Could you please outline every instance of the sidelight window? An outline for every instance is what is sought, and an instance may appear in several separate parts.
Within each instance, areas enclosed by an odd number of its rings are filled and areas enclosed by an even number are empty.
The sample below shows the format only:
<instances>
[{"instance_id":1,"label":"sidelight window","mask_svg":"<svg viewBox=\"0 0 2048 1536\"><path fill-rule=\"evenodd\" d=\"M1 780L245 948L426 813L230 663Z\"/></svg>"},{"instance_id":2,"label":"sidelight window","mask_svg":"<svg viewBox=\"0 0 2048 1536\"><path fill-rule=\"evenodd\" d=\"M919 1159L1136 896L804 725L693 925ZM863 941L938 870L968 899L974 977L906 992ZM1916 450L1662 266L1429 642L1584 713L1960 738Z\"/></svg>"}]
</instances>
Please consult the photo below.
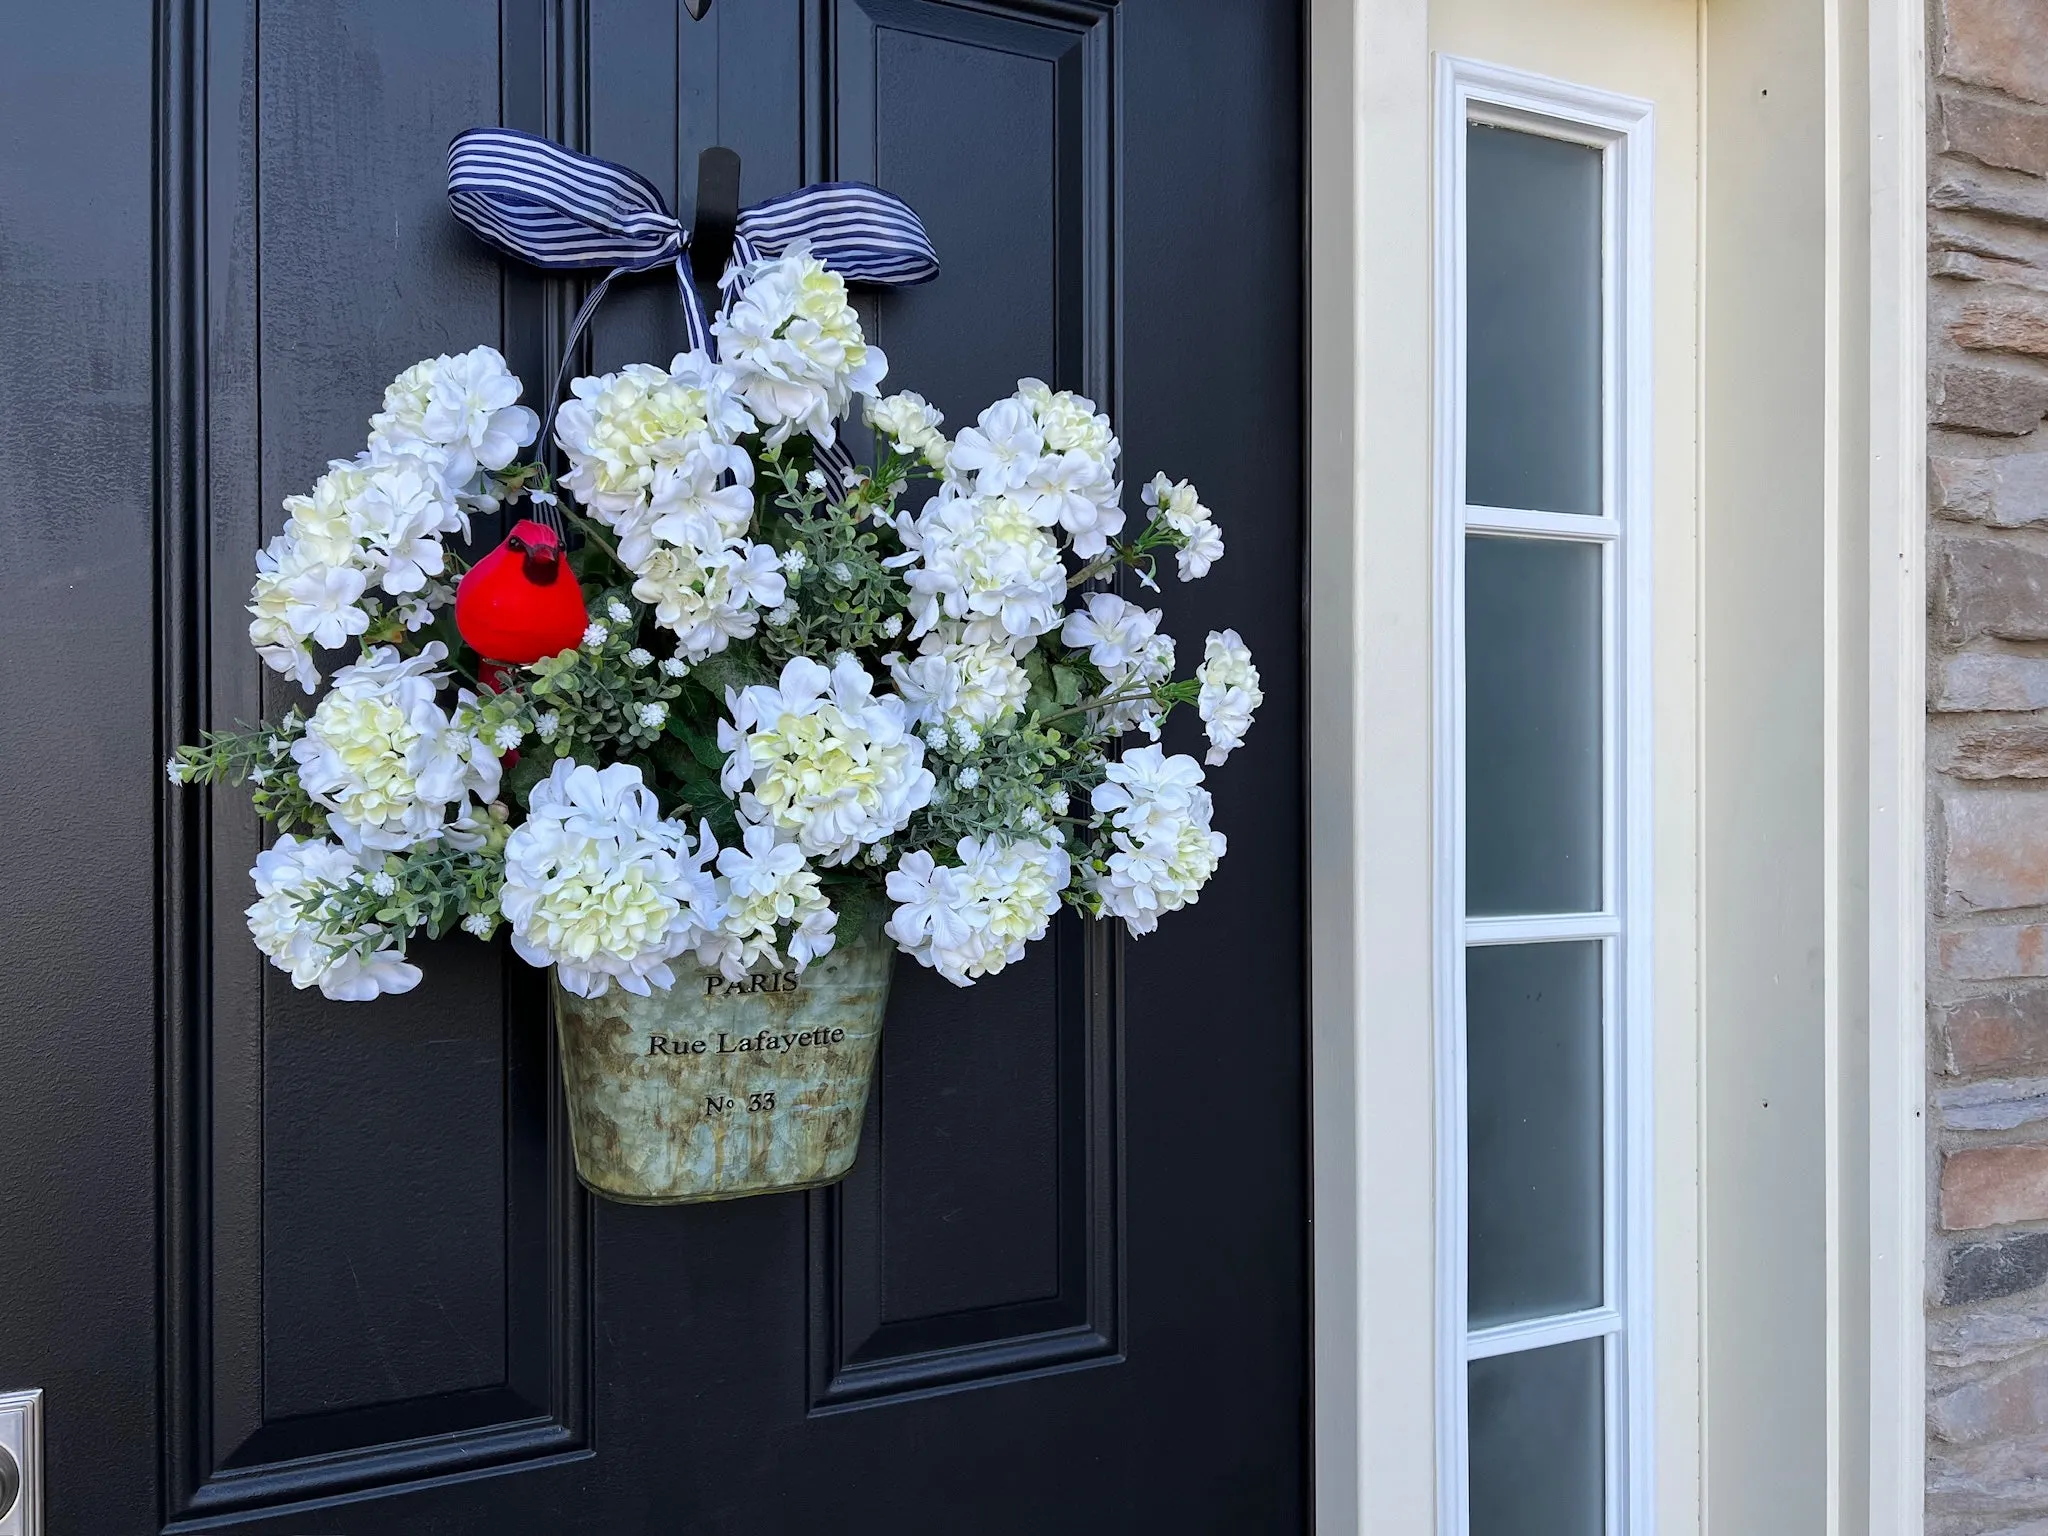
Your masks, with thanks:
<instances>
[{"instance_id":1,"label":"sidelight window","mask_svg":"<svg viewBox=\"0 0 2048 1536\"><path fill-rule=\"evenodd\" d=\"M1625 1536L1650 1530L1647 1110L1649 1093L1648 344L1650 112L1646 104L1450 58L1439 72L1438 706L1439 1384L1440 1536Z\"/></svg>"}]
</instances>

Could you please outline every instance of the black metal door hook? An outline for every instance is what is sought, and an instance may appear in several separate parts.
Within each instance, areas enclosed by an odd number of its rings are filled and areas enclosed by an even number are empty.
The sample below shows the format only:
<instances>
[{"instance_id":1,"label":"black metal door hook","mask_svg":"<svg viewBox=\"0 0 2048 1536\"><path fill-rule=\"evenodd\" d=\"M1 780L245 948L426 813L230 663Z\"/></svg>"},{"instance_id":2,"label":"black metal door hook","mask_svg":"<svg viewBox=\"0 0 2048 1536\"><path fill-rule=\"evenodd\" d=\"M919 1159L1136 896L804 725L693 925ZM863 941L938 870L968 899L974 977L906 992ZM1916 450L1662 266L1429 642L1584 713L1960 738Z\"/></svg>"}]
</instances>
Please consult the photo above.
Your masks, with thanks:
<instances>
[{"instance_id":1,"label":"black metal door hook","mask_svg":"<svg viewBox=\"0 0 2048 1536\"><path fill-rule=\"evenodd\" d=\"M685 7L693 19L701 21L710 8L711 0L684 0Z\"/></svg>"},{"instance_id":2,"label":"black metal door hook","mask_svg":"<svg viewBox=\"0 0 2048 1536\"><path fill-rule=\"evenodd\" d=\"M732 253L740 204L740 158L736 152L720 145L701 151L693 229L690 243L691 267L708 315L716 312L718 305L718 282Z\"/></svg>"}]
</instances>

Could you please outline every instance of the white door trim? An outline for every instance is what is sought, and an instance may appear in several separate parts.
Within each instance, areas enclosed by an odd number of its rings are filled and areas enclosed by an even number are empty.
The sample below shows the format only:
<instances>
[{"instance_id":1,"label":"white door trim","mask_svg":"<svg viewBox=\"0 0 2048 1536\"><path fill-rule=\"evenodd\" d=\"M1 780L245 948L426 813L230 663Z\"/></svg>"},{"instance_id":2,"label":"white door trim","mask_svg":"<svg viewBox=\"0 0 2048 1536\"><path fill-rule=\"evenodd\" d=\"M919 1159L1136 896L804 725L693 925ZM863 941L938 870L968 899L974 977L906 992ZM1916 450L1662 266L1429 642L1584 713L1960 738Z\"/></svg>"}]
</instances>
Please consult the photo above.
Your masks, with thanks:
<instances>
[{"instance_id":1,"label":"white door trim","mask_svg":"<svg viewBox=\"0 0 2048 1536\"><path fill-rule=\"evenodd\" d=\"M1868 1047L1868 1366L1867 1475L1871 1536L1918 1536L1924 1525L1925 1440L1926 1072L1925 660L1927 180L1924 124L1927 81L1925 0L1867 0L1868 119L1864 147L1869 169L1867 472L1868 496L1867 944Z\"/></svg>"}]
</instances>

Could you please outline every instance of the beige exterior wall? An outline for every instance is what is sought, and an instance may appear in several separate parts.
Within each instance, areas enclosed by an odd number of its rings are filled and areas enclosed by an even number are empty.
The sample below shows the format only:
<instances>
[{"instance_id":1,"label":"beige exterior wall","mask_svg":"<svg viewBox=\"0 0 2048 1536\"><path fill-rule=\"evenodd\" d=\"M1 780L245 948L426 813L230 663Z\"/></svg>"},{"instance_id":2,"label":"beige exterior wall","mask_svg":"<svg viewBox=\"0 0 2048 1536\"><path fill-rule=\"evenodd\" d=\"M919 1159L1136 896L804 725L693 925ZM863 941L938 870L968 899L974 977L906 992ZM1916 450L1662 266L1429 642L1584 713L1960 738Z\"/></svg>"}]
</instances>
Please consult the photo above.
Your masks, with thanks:
<instances>
[{"instance_id":1,"label":"beige exterior wall","mask_svg":"<svg viewBox=\"0 0 2048 1536\"><path fill-rule=\"evenodd\" d=\"M1921 932L1921 338L1923 177L1917 124L1924 73L1916 0L1311 0L1311 822L1317 1133L1318 1529L1423 1536L1435 1530L1432 860L1432 56L1449 52L1655 100L1658 146L1656 324L1656 1408L1658 1530L1798 1536L1919 1531L1922 1513L1923 1050Z\"/></svg>"}]
</instances>

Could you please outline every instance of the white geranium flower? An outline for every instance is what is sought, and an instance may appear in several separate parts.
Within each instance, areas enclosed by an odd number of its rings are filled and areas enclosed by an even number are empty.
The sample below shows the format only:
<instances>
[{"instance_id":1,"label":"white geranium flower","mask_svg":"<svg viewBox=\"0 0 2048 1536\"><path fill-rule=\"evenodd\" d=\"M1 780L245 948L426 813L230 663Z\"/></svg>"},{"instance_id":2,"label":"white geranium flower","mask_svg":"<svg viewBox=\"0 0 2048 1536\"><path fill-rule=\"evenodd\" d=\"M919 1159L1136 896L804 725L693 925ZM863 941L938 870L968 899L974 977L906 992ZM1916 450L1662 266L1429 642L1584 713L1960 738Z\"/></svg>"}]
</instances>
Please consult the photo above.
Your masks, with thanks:
<instances>
[{"instance_id":1,"label":"white geranium flower","mask_svg":"<svg viewBox=\"0 0 2048 1536\"><path fill-rule=\"evenodd\" d=\"M995 974L1022 957L1026 945L1044 936L1072 874L1066 848L1034 839L1016 840L965 838L957 846L958 867L937 865L930 853L920 850L907 854L886 878L887 893L898 905L885 929L902 950L956 985L965 987L982 976Z\"/></svg>"},{"instance_id":2,"label":"white geranium flower","mask_svg":"<svg viewBox=\"0 0 2048 1536\"><path fill-rule=\"evenodd\" d=\"M1020 713L1029 691L1029 679L1006 645L966 643L935 634L925 637L921 654L908 660L896 655L888 659L892 679L914 724L963 722L984 729L1000 729Z\"/></svg>"},{"instance_id":3,"label":"white geranium flower","mask_svg":"<svg viewBox=\"0 0 2048 1536\"><path fill-rule=\"evenodd\" d=\"M249 609L261 621L274 615L291 633L321 649L334 649L367 629L370 616L357 605L368 583L363 571L352 566L324 565L285 535L280 535L258 555L258 578Z\"/></svg>"},{"instance_id":4,"label":"white geranium flower","mask_svg":"<svg viewBox=\"0 0 2048 1536\"><path fill-rule=\"evenodd\" d=\"M769 545L733 543L705 554L689 546L657 545L648 556L632 589L635 597L654 606L656 622L677 635L677 655L688 665L725 649L731 640L749 638L756 632L762 610L774 610L784 599L786 584L774 551Z\"/></svg>"},{"instance_id":5,"label":"white geranium flower","mask_svg":"<svg viewBox=\"0 0 2048 1536\"><path fill-rule=\"evenodd\" d=\"M910 730L904 701L892 695L874 696L872 679L851 655L841 654L830 671L804 656L789 659L775 688L756 684L727 697L733 720L719 724L719 747L728 754L721 781L726 792L738 797L743 816L792 836L807 856L828 864L846 863L867 845L901 831L914 811L929 803L935 779L923 762L923 747Z\"/></svg>"},{"instance_id":6,"label":"white geranium flower","mask_svg":"<svg viewBox=\"0 0 2048 1536\"><path fill-rule=\"evenodd\" d=\"M1143 488L1142 497L1155 516L1174 536L1180 580L1187 581L1202 578L1224 553L1224 542L1209 510L1201 503L1195 487L1186 480L1174 482L1161 472Z\"/></svg>"},{"instance_id":7,"label":"white geranium flower","mask_svg":"<svg viewBox=\"0 0 2048 1536\"><path fill-rule=\"evenodd\" d=\"M1106 417L1096 413L1093 402L1070 392L1054 392L1037 379L1023 379L1014 395L983 410L974 427L962 430L943 460L951 484L963 491L1011 496L1039 526L1064 528L1075 553L1087 559L1102 554L1125 523L1116 468L1120 447Z\"/></svg>"},{"instance_id":8,"label":"white geranium flower","mask_svg":"<svg viewBox=\"0 0 2048 1536\"><path fill-rule=\"evenodd\" d=\"M1186 755L1165 756L1157 746L1146 746L1109 765L1106 780L1093 791L1092 804L1110 827L1106 856L1085 880L1106 915L1122 918L1134 936L1153 932L1160 916L1194 903L1226 851L1227 840L1210 826L1213 808L1199 765Z\"/></svg>"},{"instance_id":9,"label":"white geranium flower","mask_svg":"<svg viewBox=\"0 0 2048 1536\"><path fill-rule=\"evenodd\" d=\"M1264 697L1257 668L1253 665L1250 653L1234 628L1208 634L1203 663L1196 669L1199 682L1198 709L1211 744L1204 761L1211 766L1222 764L1242 742Z\"/></svg>"},{"instance_id":10,"label":"white geranium flower","mask_svg":"<svg viewBox=\"0 0 2048 1536\"><path fill-rule=\"evenodd\" d=\"M824 896L819 878L808 866L800 848L795 843L777 841L774 831L765 825L744 828L742 846L724 848L716 858L722 919L698 950L701 962L716 965L727 979L737 981L762 961L779 968L785 963L777 947L780 930L787 929L788 964L799 971L834 947L837 915Z\"/></svg>"},{"instance_id":11,"label":"white geranium flower","mask_svg":"<svg viewBox=\"0 0 2048 1536\"><path fill-rule=\"evenodd\" d=\"M679 354L666 371L649 364L632 364L615 373L577 379L555 418L555 437L571 465L561 485L603 521L611 525L648 507L657 468L733 442L754 424L735 394L735 376L699 352Z\"/></svg>"},{"instance_id":12,"label":"white geranium flower","mask_svg":"<svg viewBox=\"0 0 2048 1536\"><path fill-rule=\"evenodd\" d=\"M1101 554L1126 523L1120 503L1121 489L1108 463L1078 450L1040 456L1017 495L1034 520L1045 526L1058 525L1068 533L1074 553L1086 560Z\"/></svg>"},{"instance_id":13,"label":"white geranium flower","mask_svg":"<svg viewBox=\"0 0 2048 1536\"><path fill-rule=\"evenodd\" d=\"M252 616L248 633L252 645L268 667L298 682L309 695L316 689L320 676L307 635L298 625L310 622L314 632L329 632L337 644L368 627L368 615L354 606L365 582L360 572L322 566L288 536L282 533L257 555L257 577L247 609Z\"/></svg>"},{"instance_id":14,"label":"white geranium flower","mask_svg":"<svg viewBox=\"0 0 2048 1536\"><path fill-rule=\"evenodd\" d=\"M418 594L445 571L444 533L468 533L468 517L446 494L442 483L417 459L407 455L370 468L362 474L362 485L346 501L349 529L360 550L358 560L390 595Z\"/></svg>"},{"instance_id":15,"label":"white geranium flower","mask_svg":"<svg viewBox=\"0 0 2048 1536\"><path fill-rule=\"evenodd\" d=\"M1127 672L1149 655L1162 618L1160 611L1143 609L1112 593L1097 592L1089 594L1084 609L1068 614L1061 629L1061 642L1073 649L1087 651L1090 661L1106 675Z\"/></svg>"},{"instance_id":16,"label":"white geranium flower","mask_svg":"<svg viewBox=\"0 0 2048 1536\"><path fill-rule=\"evenodd\" d=\"M1015 653L1028 652L1037 637L1059 626L1068 576L1052 538L1015 500L1006 496L962 495L944 487L918 518L900 517L899 532L916 561L904 574L912 593L913 639L934 631L944 619L961 621L964 640L1008 644Z\"/></svg>"},{"instance_id":17,"label":"white geranium flower","mask_svg":"<svg viewBox=\"0 0 2048 1536\"><path fill-rule=\"evenodd\" d=\"M554 966L562 987L580 997L602 997L614 984L639 996L675 984L669 962L704 943L720 922L715 881L703 865L717 850L707 825L693 843L686 827L663 818L637 767L619 763L601 770L563 758L530 795L528 818L507 838L501 906L520 956L536 967Z\"/></svg>"},{"instance_id":18,"label":"white geranium flower","mask_svg":"<svg viewBox=\"0 0 2048 1536\"><path fill-rule=\"evenodd\" d=\"M362 877L358 859L332 842L297 838L288 833L259 855L251 876L259 899L247 909L248 927L258 948L302 990L317 986L329 999L363 1002L384 994L409 992L421 980L421 970L407 962L394 936L363 934L362 939L378 938L376 946L366 955L351 952L321 936L320 903Z\"/></svg>"},{"instance_id":19,"label":"white geranium flower","mask_svg":"<svg viewBox=\"0 0 2048 1536\"><path fill-rule=\"evenodd\" d=\"M415 365L401 374L385 392L384 409L372 418L371 453L401 453L420 445L442 452L446 487L451 496L471 487L480 470L503 469L536 437L540 423L536 413L518 403L523 386L494 347L481 346L455 356L444 355Z\"/></svg>"},{"instance_id":20,"label":"white geranium flower","mask_svg":"<svg viewBox=\"0 0 2048 1536\"><path fill-rule=\"evenodd\" d=\"M495 747L453 724L435 700L445 675L432 670L447 654L438 640L408 660L391 647L376 647L363 660L341 669L291 751L305 791L328 812L329 829L349 849L402 850L435 838L471 798L488 803L497 793L501 769ZM461 705L474 702L465 691Z\"/></svg>"},{"instance_id":21,"label":"white geranium flower","mask_svg":"<svg viewBox=\"0 0 2048 1536\"><path fill-rule=\"evenodd\" d=\"M918 393L907 391L868 402L865 418L873 428L892 443L899 452L923 457L930 463L935 450L944 456L946 444L942 433L943 415Z\"/></svg>"},{"instance_id":22,"label":"white geranium flower","mask_svg":"<svg viewBox=\"0 0 2048 1536\"><path fill-rule=\"evenodd\" d=\"M842 278L811 255L806 242L799 241L778 257L752 263L741 275L737 295L713 326L722 360L737 375L739 394L766 431L766 443L775 447L800 428L826 448L836 441L836 420L846 415L854 396L873 398L888 366L884 352L866 342Z\"/></svg>"},{"instance_id":23,"label":"white geranium flower","mask_svg":"<svg viewBox=\"0 0 2048 1536\"><path fill-rule=\"evenodd\" d=\"M751 459L737 446L706 443L675 460L656 466L645 511L618 519L620 558L637 571L658 542L715 549L745 535L754 515L754 469Z\"/></svg>"},{"instance_id":24,"label":"white geranium flower","mask_svg":"<svg viewBox=\"0 0 2048 1536\"><path fill-rule=\"evenodd\" d=\"M1056 453L1078 452L1099 461L1113 471L1121 449L1109 418L1096 410L1095 401L1068 391L1055 392L1034 377L1019 380L1017 396L1031 405L1044 434L1048 451Z\"/></svg>"},{"instance_id":25,"label":"white geranium flower","mask_svg":"<svg viewBox=\"0 0 2048 1536\"><path fill-rule=\"evenodd\" d=\"M1136 694L1100 711L1103 729L1113 735L1139 729L1156 741L1160 734L1164 710L1151 691L1171 678L1176 663L1176 647L1172 637L1160 633L1152 639L1143 656L1130 666L1105 675L1105 688L1110 695Z\"/></svg>"},{"instance_id":26,"label":"white geranium flower","mask_svg":"<svg viewBox=\"0 0 2048 1536\"><path fill-rule=\"evenodd\" d=\"M1212 522L1192 537L1175 552L1180 579L1185 582L1203 578L1224 553L1224 544L1220 533Z\"/></svg>"},{"instance_id":27,"label":"white geranium flower","mask_svg":"<svg viewBox=\"0 0 2048 1536\"><path fill-rule=\"evenodd\" d=\"M1021 492L1034 472L1045 449L1044 435L1029 404L1014 397L995 402L981 412L974 427L962 429L955 439L948 457L949 466L956 474L973 476L976 491L984 493Z\"/></svg>"}]
</instances>

